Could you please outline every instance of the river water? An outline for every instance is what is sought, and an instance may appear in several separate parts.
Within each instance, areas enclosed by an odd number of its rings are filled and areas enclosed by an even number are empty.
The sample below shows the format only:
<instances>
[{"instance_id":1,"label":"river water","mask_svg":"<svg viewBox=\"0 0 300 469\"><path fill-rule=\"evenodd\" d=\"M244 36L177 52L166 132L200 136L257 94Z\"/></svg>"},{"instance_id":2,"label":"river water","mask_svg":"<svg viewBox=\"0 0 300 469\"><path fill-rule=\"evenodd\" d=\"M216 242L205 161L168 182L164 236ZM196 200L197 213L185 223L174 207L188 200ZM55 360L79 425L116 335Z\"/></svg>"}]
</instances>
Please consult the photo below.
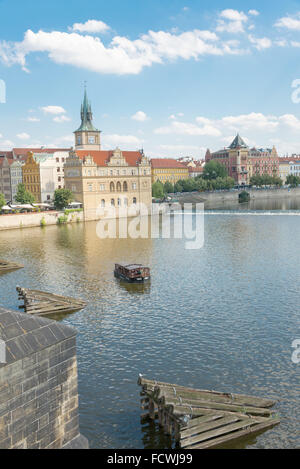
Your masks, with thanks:
<instances>
[{"instance_id":1,"label":"river water","mask_svg":"<svg viewBox=\"0 0 300 469\"><path fill-rule=\"evenodd\" d=\"M187 251L184 239L98 239L95 222L0 232L0 257L24 264L25 268L0 277L0 301L3 306L18 309L16 285L49 291L85 299L88 303L86 309L59 319L77 329L81 432L88 438L92 448L163 448L171 445L156 426L140 420L138 373L150 378L195 387L274 398L279 400L276 409L281 417L281 424L261 435L230 445L235 448L300 448L299 420L300 365L292 362L292 342L300 337L299 303L300 265L299 236L300 232L299 201L288 206L279 205L243 207L227 206L220 210L207 212L204 218L205 243L201 249ZM113 275L114 261L139 262L151 266L152 282L146 287L122 284ZM243 214L235 213L238 207Z\"/></svg>"}]
</instances>

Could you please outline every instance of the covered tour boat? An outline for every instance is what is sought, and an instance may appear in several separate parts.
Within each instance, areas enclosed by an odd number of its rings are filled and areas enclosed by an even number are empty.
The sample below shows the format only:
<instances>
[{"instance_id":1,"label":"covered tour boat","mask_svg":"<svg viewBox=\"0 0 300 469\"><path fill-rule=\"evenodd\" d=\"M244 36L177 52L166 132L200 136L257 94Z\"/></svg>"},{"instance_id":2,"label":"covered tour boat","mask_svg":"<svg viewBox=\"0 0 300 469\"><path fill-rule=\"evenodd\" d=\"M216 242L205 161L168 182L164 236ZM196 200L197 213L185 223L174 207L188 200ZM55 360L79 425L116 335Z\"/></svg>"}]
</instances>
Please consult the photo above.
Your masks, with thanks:
<instances>
[{"instance_id":1,"label":"covered tour boat","mask_svg":"<svg viewBox=\"0 0 300 469\"><path fill-rule=\"evenodd\" d=\"M123 263L121 264L115 264L115 268L114 273L115 277L125 280L129 282L142 282L146 281L150 279L150 269L140 264L129 264Z\"/></svg>"}]
</instances>

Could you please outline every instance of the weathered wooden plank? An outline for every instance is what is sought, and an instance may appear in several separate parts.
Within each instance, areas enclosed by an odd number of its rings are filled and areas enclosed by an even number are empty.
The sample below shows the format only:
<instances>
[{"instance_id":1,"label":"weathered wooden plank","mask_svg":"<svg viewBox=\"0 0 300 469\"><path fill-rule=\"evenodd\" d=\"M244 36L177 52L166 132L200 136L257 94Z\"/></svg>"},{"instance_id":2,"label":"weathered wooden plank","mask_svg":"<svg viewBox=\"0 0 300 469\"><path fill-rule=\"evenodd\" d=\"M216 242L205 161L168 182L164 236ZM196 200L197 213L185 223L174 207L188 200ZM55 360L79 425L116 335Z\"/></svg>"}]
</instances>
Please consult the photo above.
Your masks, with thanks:
<instances>
[{"instance_id":1,"label":"weathered wooden plank","mask_svg":"<svg viewBox=\"0 0 300 469\"><path fill-rule=\"evenodd\" d=\"M249 419L250 421L246 423L246 421L239 421L239 422L217 428L198 435L194 438L187 439L182 441L181 448L185 448L195 443L199 443L225 434L231 433L237 430L241 429L245 429L258 423L253 419Z\"/></svg>"},{"instance_id":2,"label":"weathered wooden plank","mask_svg":"<svg viewBox=\"0 0 300 469\"><path fill-rule=\"evenodd\" d=\"M183 431L203 423L215 420L224 416L225 414L221 412L216 411L212 411L205 415L191 419L188 419L187 423L182 423L181 426L181 430Z\"/></svg>"},{"instance_id":3,"label":"weathered wooden plank","mask_svg":"<svg viewBox=\"0 0 300 469\"><path fill-rule=\"evenodd\" d=\"M181 448L199 442L199 437L208 432L222 428L239 421L239 419L233 416L229 417L224 417L220 419L215 420L215 421L202 424L197 427L193 427L190 431L192 431L192 434L185 436L181 436L184 434L180 432L181 444ZM247 425L245 421L242 422L245 427ZM250 425L250 422L247 424Z\"/></svg>"},{"instance_id":4,"label":"weathered wooden plank","mask_svg":"<svg viewBox=\"0 0 300 469\"><path fill-rule=\"evenodd\" d=\"M215 399L219 398L223 398L232 399L244 405L244 403L249 406L262 407L271 407L277 402L273 400L241 394L229 393L207 390L197 389L169 383L161 382L162 381L149 380L143 377L139 377L138 384L145 385L150 388L154 390L155 387L158 387L162 393L164 392L163 388L165 388L167 392L173 393L175 388L176 394L180 394L179 391L183 391L185 393L192 392L201 393L205 393L206 396L211 396Z\"/></svg>"},{"instance_id":5,"label":"weathered wooden plank","mask_svg":"<svg viewBox=\"0 0 300 469\"><path fill-rule=\"evenodd\" d=\"M234 415L229 415L231 416L222 416L218 418L215 416L206 417L206 421L200 421L198 424L184 430L180 430L180 438L183 439L202 432L224 425L228 423L233 423L238 421L239 419L238 417Z\"/></svg>"},{"instance_id":6,"label":"weathered wooden plank","mask_svg":"<svg viewBox=\"0 0 300 469\"><path fill-rule=\"evenodd\" d=\"M226 443L230 441L235 441L250 434L255 434L265 430L269 428L269 429L279 424L281 420L277 419L266 419L264 423L260 423L249 428L234 432L227 435L218 437L201 443L190 446L185 447L185 449L203 449L214 448Z\"/></svg>"},{"instance_id":7,"label":"weathered wooden plank","mask_svg":"<svg viewBox=\"0 0 300 469\"><path fill-rule=\"evenodd\" d=\"M176 402L164 401L164 403L161 402L161 405L171 405L173 408L173 413L177 414L200 415L202 409L210 409L228 411L232 412L236 412L253 415L264 416L270 417L274 412L274 411L264 408L248 407L244 407L232 405L218 403L214 403L207 401L203 400L203 401L198 400L196 403L193 401L185 403L184 402L180 405Z\"/></svg>"}]
</instances>

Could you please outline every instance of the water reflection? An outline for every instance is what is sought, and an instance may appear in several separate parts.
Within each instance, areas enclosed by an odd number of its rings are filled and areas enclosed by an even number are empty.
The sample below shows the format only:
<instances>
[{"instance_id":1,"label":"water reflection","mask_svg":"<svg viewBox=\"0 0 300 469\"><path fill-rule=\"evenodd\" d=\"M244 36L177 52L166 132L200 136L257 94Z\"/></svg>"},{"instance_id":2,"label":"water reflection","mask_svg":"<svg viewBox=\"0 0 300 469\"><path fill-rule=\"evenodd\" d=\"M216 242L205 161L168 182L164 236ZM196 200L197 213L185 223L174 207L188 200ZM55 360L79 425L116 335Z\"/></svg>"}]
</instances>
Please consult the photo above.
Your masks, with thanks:
<instances>
[{"instance_id":1,"label":"water reflection","mask_svg":"<svg viewBox=\"0 0 300 469\"><path fill-rule=\"evenodd\" d=\"M120 448L169 447L158 428L140 422L139 396L136 381L139 372L150 378L195 387L262 396L280 400L276 409L282 418L279 426L257 437L242 441L236 445L269 448L295 448L300 446L299 367L291 362L291 343L299 334L300 253L299 246L300 216L249 216L245 214L241 216L205 215L205 244L201 250L185 250L185 239L99 239L96 234L96 222L0 232L0 257L24 265L23 269L0 276L0 301L3 306L18 310L16 285L83 299L88 303L86 309L58 319L77 329L81 432L88 437L92 448ZM120 283L113 275L114 264L122 261L143 263L151 268L151 284L137 285L142 291L130 290L136 285Z\"/></svg>"}]
</instances>

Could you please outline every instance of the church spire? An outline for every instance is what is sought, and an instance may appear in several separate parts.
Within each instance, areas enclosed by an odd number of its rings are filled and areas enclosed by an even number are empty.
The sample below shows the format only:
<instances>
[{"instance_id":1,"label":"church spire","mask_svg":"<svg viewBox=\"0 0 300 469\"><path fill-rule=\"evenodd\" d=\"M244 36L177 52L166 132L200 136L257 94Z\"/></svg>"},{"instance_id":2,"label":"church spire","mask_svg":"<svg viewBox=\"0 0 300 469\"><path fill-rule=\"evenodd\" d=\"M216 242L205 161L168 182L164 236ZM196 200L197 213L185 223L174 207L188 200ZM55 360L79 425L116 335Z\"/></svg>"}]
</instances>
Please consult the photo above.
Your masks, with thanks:
<instances>
[{"instance_id":1,"label":"church spire","mask_svg":"<svg viewBox=\"0 0 300 469\"><path fill-rule=\"evenodd\" d=\"M86 85L85 85L83 102L81 106L81 123L80 127L76 130L76 132L81 131L99 131L94 126L92 121L93 117L91 108L91 104L88 100L87 94Z\"/></svg>"},{"instance_id":2,"label":"church spire","mask_svg":"<svg viewBox=\"0 0 300 469\"><path fill-rule=\"evenodd\" d=\"M75 132L75 149L80 150L101 150L100 139L100 130L96 129L93 124L93 116L92 112L91 103L88 99L86 87L85 83L84 90L84 95L80 111L81 120L81 124L79 128Z\"/></svg>"}]
</instances>

